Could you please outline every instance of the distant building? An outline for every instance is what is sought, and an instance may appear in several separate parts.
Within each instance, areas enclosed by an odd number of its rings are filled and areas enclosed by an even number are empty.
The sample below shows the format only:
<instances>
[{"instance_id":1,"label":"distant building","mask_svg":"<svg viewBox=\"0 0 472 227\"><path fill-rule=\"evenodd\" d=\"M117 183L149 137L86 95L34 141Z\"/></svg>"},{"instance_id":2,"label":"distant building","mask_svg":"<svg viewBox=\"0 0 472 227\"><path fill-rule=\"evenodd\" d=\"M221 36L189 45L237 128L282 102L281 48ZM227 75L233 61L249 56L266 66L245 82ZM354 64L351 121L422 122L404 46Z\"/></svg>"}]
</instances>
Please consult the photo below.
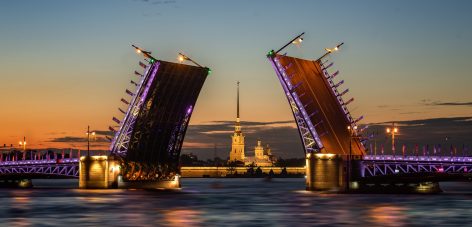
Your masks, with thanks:
<instances>
[{"instance_id":1,"label":"distant building","mask_svg":"<svg viewBox=\"0 0 472 227\"><path fill-rule=\"evenodd\" d=\"M245 164L246 165L252 165L264 167L267 166L273 166L276 161L276 158L272 155L271 150L268 144L267 144L265 148L262 145L262 144L261 140L257 140L257 144L254 148L254 156L252 156L246 157Z\"/></svg>"},{"instance_id":2,"label":"distant building","mask_svg":"<svg viewBox=\"0 0 472 227\"><path fill-rule=\"evenodd\" d=\"M237 116L235 126L235 130L232 136L232 144L230 153L229 162L233 162L238 161L244 163L245 161L245 143L244 141L245 137L242 132L240 123L239 106L239 80L237 83Z\"/></svg>"},{"instance_id":3,"label":"distant building","mask_svg":"<svg viewBox=\"0 0 472 227\"><path fill-rule=\"evenodd\" d=\"M254 149L254 156L245 157L245 137L242 132L241 127L239 109L239 80L237 83L237 112L234 132L232 136L232 142L231 149L228 162L240 162L246 165L267 166L273 166L276 160L274 156L271 154L271 150L268 144L265 149L263 146L261 140L257 140L257 145Z\"/></svg>"}]
</instances>

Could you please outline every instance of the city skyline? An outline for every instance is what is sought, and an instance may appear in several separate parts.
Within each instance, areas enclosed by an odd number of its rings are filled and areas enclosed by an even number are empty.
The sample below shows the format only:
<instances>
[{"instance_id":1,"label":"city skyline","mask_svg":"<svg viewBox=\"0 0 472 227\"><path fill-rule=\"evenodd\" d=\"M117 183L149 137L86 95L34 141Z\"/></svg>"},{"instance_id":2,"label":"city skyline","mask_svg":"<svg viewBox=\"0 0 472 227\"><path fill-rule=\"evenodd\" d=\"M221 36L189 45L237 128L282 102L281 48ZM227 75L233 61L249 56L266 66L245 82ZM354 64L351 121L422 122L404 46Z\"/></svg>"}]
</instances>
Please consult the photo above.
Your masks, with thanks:
<instances>
[{"instance_id":1,"label":"city skyline","mask_svg":"<svg viewBox=\"0 0 472 227\"><path fill-rule=\"evenodd\" d=\"M284 16L274 16L288 5L277 1L272 4L263 1L238 3L230 2L221 3L208 1L199 4L189 1L127 1L119 3L108 1L82 3L53 1L38 3L31 1L14 2L0 3L0 27L6 32L2 34L0 65L1 102L4 107L0 113L1 143L15 145L25 136L31 146L40 148L53 147L84 147L86 129L88 124L101 135L105 134L113 116L120 118L118 107L139 60L129 45L136 44L150 51L159 59L177 62L177 52L184 52L201 64L211 68L212 72L204 86L196 105L184 146L184 151L194 148L198 150L212 148L214 144L230 143L229 134L220 133L235 117L235 82L241 80L241 115L243 131L248 123L248 144L252 144L249 135L260 136L265 141L275 140L282 129L287 148L301 146L289 107L274 73L264 56L268 50L277 48L302 31L306 31L305 40L300 47L292 46L286 51L298 57L315 59L322 55L325 47L331 47L340 42L346 42L341 51L331 57L355 100L350 108L355 117L365 115L363 123L434 121L437 119L450 119L450 124L441 124L431 129L442 137L461 138L472 131L470 124L472 94L468 90L472 82L466 62L472 57L471 46L467 43L472 36L472 30L467 26L472 17L467 11L468 2L457 2L447 5L439 1L431 1L427 4L398 2L378 3L374 1L364 1L358 4L340 1L336 3L300 1L289 6L297 10L288 10ZM107 149L105 141L101 139L94 144ZM194 10L208 12L204 17L194 14ZM460 132L450 132L451 127L462 127ZM458 120L466 123L460 125L452 124Z\"/></svg>"}]
</instances>

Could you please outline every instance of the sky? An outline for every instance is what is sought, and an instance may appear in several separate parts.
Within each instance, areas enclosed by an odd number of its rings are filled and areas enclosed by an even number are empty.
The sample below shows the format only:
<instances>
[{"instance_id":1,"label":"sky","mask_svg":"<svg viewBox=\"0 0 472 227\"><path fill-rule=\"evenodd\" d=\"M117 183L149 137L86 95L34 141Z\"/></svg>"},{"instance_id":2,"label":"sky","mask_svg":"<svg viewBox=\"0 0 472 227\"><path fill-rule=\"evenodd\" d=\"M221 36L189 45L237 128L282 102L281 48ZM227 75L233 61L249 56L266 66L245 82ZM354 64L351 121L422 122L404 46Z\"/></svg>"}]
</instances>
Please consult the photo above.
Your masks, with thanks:
<instances>
[{"instance_id":1,"label":"sky","mask_svg":"<svg viewBox=\"0 0 472 227\"><path fill-rule=\"evenodd\" d=\"M350 89L349 96L356 99L349 107L354 117L364 116L363 124L371 124L376 132L388 122L403 122L405 129L399 139L413 143L437 143L445 137L455 138L457 144L471 143L472 94L470 90L472 83L469 67L472 56L472 18L470 1L405 1L289 1L261 0L243 1L203 0L199 1L167 0L78 1L56 0L34 1L0 1L0 144L17 144L25 135L31 148L85 148L85 133L88 124L102 136L112 123L112 116L122 117L117 108L123 105L120 100L125 94L140 59L129 45L134 44L151 51L156 58L176 62L178 52L183 52L201 64L210 67L212 71L199 96L184 145L184 151L210 155L216 143L219 155L225 156L229 153L231 128L235 117L236 82L241 81L241 115L243 130L247 129L247 149L251 150L257 138L271 144L276 155L299 157L303 153L289 106L274 72L264 55L270 50L279 48L297 34L305 31L304 42L299 46L289 46L286 50L289 55L309 59L316 59L324 53L324 48L344 42L341 51L330 56L345 83L343 87ZM106 149L108 145L101 136L92 146L97 149ZM416 126L425 138L416 138L417 132L409 130L408 125L420 121Z\"/></svg>"}]
</instances>

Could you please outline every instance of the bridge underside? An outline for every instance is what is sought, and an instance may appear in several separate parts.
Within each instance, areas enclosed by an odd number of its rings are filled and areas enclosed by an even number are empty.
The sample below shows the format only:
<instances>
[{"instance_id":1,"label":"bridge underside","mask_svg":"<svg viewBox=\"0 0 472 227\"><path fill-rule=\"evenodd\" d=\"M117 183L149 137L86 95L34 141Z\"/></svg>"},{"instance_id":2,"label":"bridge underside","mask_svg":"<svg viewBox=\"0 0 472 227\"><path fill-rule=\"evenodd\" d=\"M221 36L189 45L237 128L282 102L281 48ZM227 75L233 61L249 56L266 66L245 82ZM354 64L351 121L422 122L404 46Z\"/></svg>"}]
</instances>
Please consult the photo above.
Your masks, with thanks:
<instances>
[{"instance_id":1,"label":"bridge underside","mask_svg":"<svg viewBox=\"0 0 472 227\"><path fill-rule=\"evenodd\" d=\"M350 140L351 136L347 127L355 124L350 115L341 97L331 79L329 74L319 61L314 61L295 58L278 54L269 57L272 62L291 105L296 104L295 117L302 139L305 133L301 130L302 122L310 133L322 153L329 153L342 155L346 155L350 153ZM352 155L364 155L364 148L358 138L352 138ZM305 142L305 150L308 150ZM298 120L299 117L302 121Z\"/></svg>"},{"instance_id":2,"label":"bridge underside","mask_svg":"<svg viewBox=\"0 0 472 227\"><path fill-rule=\"evenodd\" d=\"M157 61L158 69L154 79L149 85L149 90L136 119L130 139L128 149L124 158L123 174L124 180L133 181L170 179L180 170L178 169L180 152L184 137L192 111L200 91L207 76L208 72L207 68L193 66L162 61Z\"/></svg>"}]
</instances>

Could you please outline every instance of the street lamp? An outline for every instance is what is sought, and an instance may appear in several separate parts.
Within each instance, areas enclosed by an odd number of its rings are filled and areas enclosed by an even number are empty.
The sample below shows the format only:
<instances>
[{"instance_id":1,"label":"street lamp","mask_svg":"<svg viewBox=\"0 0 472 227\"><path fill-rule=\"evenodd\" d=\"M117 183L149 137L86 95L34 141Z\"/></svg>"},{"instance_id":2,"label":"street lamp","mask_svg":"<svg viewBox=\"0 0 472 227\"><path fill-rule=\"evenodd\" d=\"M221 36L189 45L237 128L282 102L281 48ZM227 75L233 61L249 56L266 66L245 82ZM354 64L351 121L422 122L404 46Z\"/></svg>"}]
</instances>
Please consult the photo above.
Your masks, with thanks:
<instances>
[{"instance_id":1,"label":"street lamp","mask_svg":"<svg viewBox=\"0 0 472 227\"><path fill-rule=\"evenodd\" d=\"M143 54L144 57L149 58L149 63L153 64L154 63L158 60L156 59L155 58L151 56L151 52L150 51L146 51L134 45L131 46L134 48L135 48L137 54Z\"/></svg>"},{"instance_id":2,"label":"street lamp","mask_svg":"<svg viewBox=\"0 0 472 227\"><path fill-rule=\"evenodd\" d=\"M96 134L93 130L93 132L90 132L90 126L88 126L86 134L87 136L87 156L90 156L90 137L91 135L94 139Z\"/></svg>"},{"instance_id":3,"label":"street lamp","mask_svg":"<svg viewBox=\"0 0 472 227\"><path fill-rule=\"evenodd\" d=\"M339 51L340 47L344 44L343 42L337 45L333 48L325 48L326 51L327 52L315 61L319 61L328 55L334 52Z\"/></svg>"},{"instance_id":4,"label":"street lamp","mask_svg":"<svg viewBox=\"0 0 472 227\"><path fill-rule=\"evenodd\" d=\"M349 132L349 150L348 163L348 167L347 172L348 170L347 178L347 182L346 186L348 191L350 187L351 175L351 169L352 151L352 139L355 138L354 136L357 130L357 126L356 125L352 127L351 126L347 126L347 128Z\"/></svg>"},{"instance_id":5,"label":"street lamp","mask_svg":"<svg viewBox=\"0 0 472 227\"><path fill-rule=\"evenodd\" d=\"M292 45L293 44L297 45L302 43L303 39L302 37L298 37L298 38L292 41Z\"/></svg>"},{"instance_id":6,"label":"street lamp","mask_svg":"<svg viewBox=\"0 0 472 227\"><path fill-rule=\"evenodd\" d=\"M392 144L392 150L394 157L395 155L395 133L396 135L399 131L399 130L396 126L395 128L395 124L393 121L391 128L386 128L386 130L387 134L391 134Z\"/></svg>"},{"instance_id":7,"label":"street lamp","mask_svg":"<svg viewBox=\"0 0 472 227\"><path fill-rule=\"evenodd\" d=\"M178 58L179 63L183 63L186 59L187 61L187 57L184 55L179 53Z\"/></svg>"},{"instance_id":8,"label":"street lamp","mask_svg":"<svg viewBox=\"0 0 472 227\"><path fill-rule=\"evenodd\" d=\"M27 145L26 140L26 139L24 136L24 140L19 142L19 145L23 147L23 152L25 152L26 148L26 143Z\"/></svg>"},{"instance_id":9,"label":"street lamp","mask_svg":"<svg viewBox=\"0 0 472 227\"><path fill-rule=\"evenodd\" d=\"M180 63L183 63L185 61L189 61L198 66L198 67L202 67L203 69L203 66L199 64L187 56L179 52L178 55L178 59Z\"/></svg>"}]
</instances>

